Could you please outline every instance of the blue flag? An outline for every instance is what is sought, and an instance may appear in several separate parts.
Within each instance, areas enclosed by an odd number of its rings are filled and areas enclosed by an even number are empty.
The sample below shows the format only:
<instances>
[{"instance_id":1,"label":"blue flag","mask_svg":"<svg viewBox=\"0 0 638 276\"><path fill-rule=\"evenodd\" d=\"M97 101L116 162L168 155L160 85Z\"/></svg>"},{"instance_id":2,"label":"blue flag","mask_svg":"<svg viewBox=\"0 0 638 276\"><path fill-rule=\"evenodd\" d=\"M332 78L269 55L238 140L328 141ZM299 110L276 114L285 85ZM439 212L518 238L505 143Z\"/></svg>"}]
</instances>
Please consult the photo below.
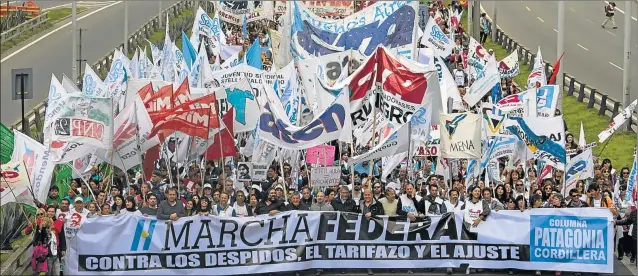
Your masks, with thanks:
<instances>
[{"instance_id":1,"label":"blue flag","mask_svg":"<svg viewBox=\"0 0 638 276\"><path fill-rule=\"evenodd\" d=\"M184 32L182 30L182 50L184 58L189 69L190 70L192 65L195 61L197 56L197 52Z\"/></svg>"},{"instance_id":2,"label":"blue flag","mask_svg":"<svg viewBox=\"0 0 638 276\"><path fill-rule=\"evenodd\" d=\"M251 46L247 50L245 55L246 61L248 65L258 69L263 70L263 65L261 55L261 47L260 47L258 39L255 39L255 40Z\"/></svg>"}]
</instances>

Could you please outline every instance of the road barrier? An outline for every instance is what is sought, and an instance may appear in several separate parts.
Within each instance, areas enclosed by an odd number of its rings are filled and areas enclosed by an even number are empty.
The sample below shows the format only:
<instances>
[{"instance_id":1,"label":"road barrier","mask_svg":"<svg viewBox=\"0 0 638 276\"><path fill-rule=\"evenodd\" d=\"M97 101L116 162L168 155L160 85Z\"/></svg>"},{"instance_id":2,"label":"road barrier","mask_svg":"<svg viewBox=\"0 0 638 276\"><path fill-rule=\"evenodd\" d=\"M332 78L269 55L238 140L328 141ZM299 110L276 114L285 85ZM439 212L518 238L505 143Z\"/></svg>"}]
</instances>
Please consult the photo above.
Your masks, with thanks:
<instances>
[{"instance_id":1,"label":"road barrier","mask_svg":"<svg viewBox=\"0 0 638 276\"><path fill-rule=\"evenodd\" d=\"M3 44L11 41L19 37L24 33L31 30L39 27L50 19L48 17L48 12L28 20L0 34L0 40Z\"/></svg>"},{"instance_id":2,"label":"road barrier","mask_svg":"<svg viewBox=\"0 0 638 276\"><path fill-rule=\"evenodd\" d=\"M572 76L563 72L563 90L567 95L576 97L579 102L586 103L588 109L597 108L598 114L610 117L610 122L623 108L622 103L598 91L597 89L577 80ZM497 28L496 39L494 43L498 44L509 53L517 50L519 57L519 62L529 66L530 72L533 68L536 54L532 52L521 44L506 34L499 28ZM633 114L629 122L633 132L638 132L638 117ZM553 72L553 66L544 61L546 76L550 76L549 72ZM489 29L492 30L492 22L488 19ZM526 84L520 84L524 86Z\"/></svg>"},{"instance_id":3,"label":"road barrier","mask_svg":"<svg viewBox=\"0 0 638 276\"><path fill-rule=\"evenodd\" d=\"M41 142L42 142L43 123L46 112L47 99L37 105L31 110L26 113L25 116L28 122L29 129L22 130L21 119L13 123L11 127L24 133ZM137 46L141 46L156 32L164 28L160 24L159 16L155 16L140 28L129 36L127 41L129 51L134 52ZM169 7L162 12L162 22L164 22L167 14L173 19L188 9L194 9L195 1L180 1ZM108 53L91 65L94 71L101 76L105 76L109 70L114 57L115 49ZM192 24L194 15L179 21L175 25L175 30L171 30L171 36L174 40L180 34L182 30L187 31L186 27L193 26L183 22L189 22ZM202 2L204 10L211 13L214 5ZM77 81L78 87L81 87L81 76ZM124 45L122 42L116 49L122 49Z\"/></svg>"}]
</instances>

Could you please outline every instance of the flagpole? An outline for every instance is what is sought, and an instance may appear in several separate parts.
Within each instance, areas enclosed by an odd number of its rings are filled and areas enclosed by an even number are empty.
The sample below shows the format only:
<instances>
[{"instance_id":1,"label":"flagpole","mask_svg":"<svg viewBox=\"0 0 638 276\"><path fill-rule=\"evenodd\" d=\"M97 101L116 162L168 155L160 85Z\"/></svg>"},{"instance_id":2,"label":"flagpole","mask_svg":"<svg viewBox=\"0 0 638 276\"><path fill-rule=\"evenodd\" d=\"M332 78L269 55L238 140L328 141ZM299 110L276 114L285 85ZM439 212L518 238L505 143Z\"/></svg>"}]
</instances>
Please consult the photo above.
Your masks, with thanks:
<instances>
[{"instance_id":1,"label":"flagpole","mask_svg":"<svg viewBox=\"0 0 638 276\"><path fill-rule=\"evenodd\" d=\"M14 197L16 201L16 203L18 203L23 214L27 220L31 225L31 223L28 218L30 218L29 217L25 211L24 208L23 204L20 204L20 202L18 202L18 198L13 191L13 187L12 189L9 183L6 179L7 178L2 177L2 178L5 182L9 188L9 189L11 193ZM40 207L38 206L37 206L38 208ZM29 182L30 184L30 179ZM1 172L1 168L0 170ZM26 170L26 167L25 168ZM28 173L27 174L28 176Z\"/></svg>"},{"instance_id":2,"label":"flagpole","mask_svg":"<svg viewBox=\"0 0 638 276\"><path fill-rule=\"evenodd\" d=\"M81 181L82 180L89 190L92 196L92 201L96 200L95 197L95 196L90 186L84 178L80 177ZM72 170L73 171L77 173L77 174L81 176L83 175L72 166L67 164Z\"/></svg>"},{"instance_id":3,"label":"flagpole","mask_svg":"<svg viewBox=\"0 0 638 276\"><path fill-rule=\"evenodd\" d=\"M282 155L281 152L281 148L279 148L278 157L280 165L279 167L280 167L281 178L283 179L283 186L284 198L287 202L288 198L287 193L287 186L284 175Z\"/></svg>"},{"instance_id":4,"label":"flagpole","mask_svg":"<svg viewBox=\"0 0 638 276\"><path fill-rule=\"evenodd\" d=\"M111 119L110 125L111 131L111 155L110 159L111 171L111 177L114 170L113 165L113 159L115 151L114 140L115 131L114 128L114 99L115 98L111 97L111 107L110 111ZM110 180L111 184L110 186L113 186L114 182L113 184L114 179L112 176ZM93 190L87 185L89 188L89 190ZM82 176L82 173L78 175Z\"/></svg>"},{"instance_id":5,"label":"flagpole","mask_svg":"<svg viewBox=\"0 0 638 276\"><path fill-rule=\"evenodd\" d=\"M372 116L373 120L372 137L372 147L373 149L376 145L377 141L374 136L376 132L377 123L376 116L377 112L376 103L377 97L375 93L374 96L374 100L373 100L371 105L373 110ZM368 177L371 178L372 176L374 166L374 160L373 158L369 164L372 163L372 164L369 169L369 172ZM381 137L381 133L379 133L379 138Z\"/></svg>"},{"instance_id":6,"label":"flagpole","mask_svg":"<svg viewBox=\"0 0 638 276\"><path fill-rule=\"evenodd\" d=\"M408 133L409 131L408 140L408 150L407 163L408 169L407 167L408 177L409 177L412 175L413 171L412 164L412 160L411 155L413 154L412 143L412 139L411 141L412 134L411 125L409 121L407 122L408 126Z\"/></svg>"},{"instance_id":7,"label":"flagpole","mask_svg":"<svg viewBox=\"0 0 638 276\"><path fill-rule=\"evenodd\" d=\"M140 133L138 116L137 115L137 101L134 101L134 117L136 124L136 142L138 146L138 149L140 154L140 158L142 166L143 166L145 160L144 155L142 152L142 146L140 142L140 137L139 133ZM144 169L142 169L142 176L144 180L146 179L145 176Z\"/></svg>"},{"instance_id":8,"label":"flagpole","mask_svg":"<svg viewBox=\"0 0 638 276\"><path fill-rule=\"evenodd\" d=\"M206 143L206 147L202 159L208 161L207 158L207 153L209 148L210 130L210 124L208 124L207 133ZM211 112L210 108L209 110L208 108L208 116L210 119ZM202 182L205 178L205 170L201 178L202 178ZM203 170L203 165L201 169L200 167L200 171Z\"/></svg>"}]
</instances>

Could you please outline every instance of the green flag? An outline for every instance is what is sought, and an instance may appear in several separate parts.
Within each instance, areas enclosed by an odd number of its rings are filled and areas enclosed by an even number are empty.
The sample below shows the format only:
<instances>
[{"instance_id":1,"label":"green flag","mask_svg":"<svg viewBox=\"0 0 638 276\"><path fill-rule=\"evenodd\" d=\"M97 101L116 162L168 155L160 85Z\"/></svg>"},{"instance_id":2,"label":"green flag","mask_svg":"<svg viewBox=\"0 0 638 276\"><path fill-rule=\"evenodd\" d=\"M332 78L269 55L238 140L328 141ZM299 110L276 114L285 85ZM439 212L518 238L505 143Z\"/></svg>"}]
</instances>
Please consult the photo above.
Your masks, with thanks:
<instances>
[{"instance_id":1,"label":"green flag","mask_svg":"<svg viewBox=\"0 0 638 276\"><path fill-rule=\"evenodd\" d=\"M4 164L5 163L9 162L12 156L14 144L14 136L13 131L8 128L3 124L0 123L0 162Z\"/></svg>"}]
</instances>

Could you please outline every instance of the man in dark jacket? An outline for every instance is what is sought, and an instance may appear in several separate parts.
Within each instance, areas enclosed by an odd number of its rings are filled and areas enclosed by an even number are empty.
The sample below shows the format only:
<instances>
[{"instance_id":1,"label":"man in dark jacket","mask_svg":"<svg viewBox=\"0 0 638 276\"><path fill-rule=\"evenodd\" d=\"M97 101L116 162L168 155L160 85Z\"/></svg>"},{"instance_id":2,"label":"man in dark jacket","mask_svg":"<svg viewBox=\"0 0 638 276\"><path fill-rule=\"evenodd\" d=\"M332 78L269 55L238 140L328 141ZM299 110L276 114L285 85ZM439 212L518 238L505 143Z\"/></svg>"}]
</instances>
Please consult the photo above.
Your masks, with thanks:
<instances>
[{"instance_id":1,"label":"man in dark jacket","mask_svg":"<svg viewBox=\"0 0 638 276\"><path fill-rule=\"evenodd\" d=\"M306 205L308 206L312 206L313 202L313 199L312 192L309 187L305 187L302 191L302 195L301 202Z\"/></svg>"},{"instance_id":2,"label":"man in dark jacket","mask_svg":"<svg viewBox=\"0 0 638 276\"><path fill-rule=\"evenodd\" d=\"M268 189L268 196L265 200L258 203L255 209L255 213L258 215L269 214L273 215L277 213L287 211L287 209L283 201L279 200L275 188Z\"/></svg>"},{"instance_id":3,"label":"man in dark jacket","mask_svg":"<svg viewBox=\"0 0 638 276\"><path fill-rule=\"evenodd\" d=\"M423 197L424 210L427 215L439 215L447 213L447 208L445 204L443 204L443 200L438 196L439 194L438 185L432 183L429 187L429 194Z\"/></svg>"},{"instance_id":4,"label":"man in dark jacket","mask_svg":"<svg viewBox=\"0 0 638 276\"><path fill-rule=\"evenodd\" d=\"M576 188L572 188L569 192L569 197L570 195L569 201L566 206L568 208L578 208L589 207L586 202L580 199L581 195L580 194Z\"/></svg>"},{"instance_id":5,"label":"man in dark jacket","mask_svg":"<svg viewBox=\"0 0 638 276\"><path fill-rule=\"evenodd\" d=\"M289 201L286 206L289 211L297 210L300 211L310 211L309 206L305 204L301 201L301 197L299 193L295 192L290 196Z\"/></svg>"},{"instance_id":6,"label":"man in dark jacket","mask_svg":"<svg viewBox=\"0 0 638 276\"><path fill-rule=\"evenodd\" d=\"M339 190L339 197L334 198L331 203L335 211L347 212L351 212L356 213L358 210L356 203L350 198L350 194L349 190L346 186L342 186Z\"/></svg>"},{"instance_id":7,"label":"man in dark jacket","mask_svg":"<svg viewBox=\"0 0 638 276\"><path fill-rule=\"evenodd\" d=\"M367 189L363 191L363 198L364 198L359 205L359 208L362 214L366 217L368 217L384 215L384 211L383 207L379 202L375 200L371 190Z\"/></svg>"}]
</instances>

